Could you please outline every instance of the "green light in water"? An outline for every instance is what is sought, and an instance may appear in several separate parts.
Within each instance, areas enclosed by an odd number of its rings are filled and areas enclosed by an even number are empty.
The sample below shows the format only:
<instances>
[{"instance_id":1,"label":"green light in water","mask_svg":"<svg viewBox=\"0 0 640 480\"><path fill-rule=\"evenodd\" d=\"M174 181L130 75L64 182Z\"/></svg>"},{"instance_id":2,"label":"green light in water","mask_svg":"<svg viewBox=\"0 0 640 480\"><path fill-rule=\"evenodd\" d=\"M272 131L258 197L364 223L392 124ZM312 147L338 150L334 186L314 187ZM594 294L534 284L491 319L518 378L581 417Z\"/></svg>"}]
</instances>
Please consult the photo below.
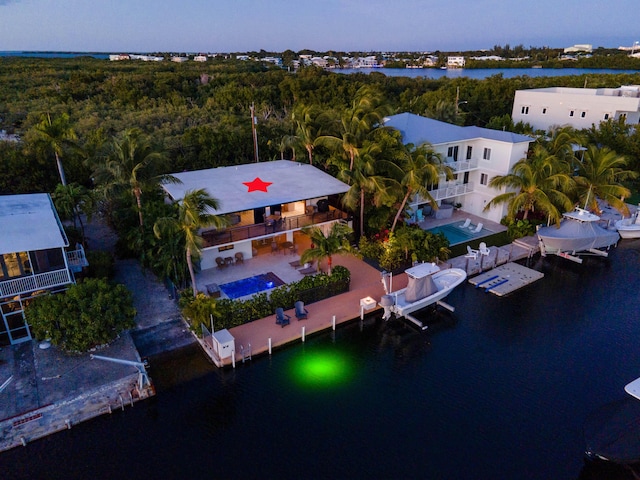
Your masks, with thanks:
<instances>
[{"instance_id":1,"label":"green light in water","mask_svg":"<svg viewBox=\"0 0 640 480\"><path fill-rule=\"evenodd\" d=\"M335 351L319 350L320 351L307 352L294 359L292 363L292 372L294 379L299 385L312 388L323 388L340 385L349 381L353 374L353 367L351 363L344 353Z\"/></svg>"}]
</instances>

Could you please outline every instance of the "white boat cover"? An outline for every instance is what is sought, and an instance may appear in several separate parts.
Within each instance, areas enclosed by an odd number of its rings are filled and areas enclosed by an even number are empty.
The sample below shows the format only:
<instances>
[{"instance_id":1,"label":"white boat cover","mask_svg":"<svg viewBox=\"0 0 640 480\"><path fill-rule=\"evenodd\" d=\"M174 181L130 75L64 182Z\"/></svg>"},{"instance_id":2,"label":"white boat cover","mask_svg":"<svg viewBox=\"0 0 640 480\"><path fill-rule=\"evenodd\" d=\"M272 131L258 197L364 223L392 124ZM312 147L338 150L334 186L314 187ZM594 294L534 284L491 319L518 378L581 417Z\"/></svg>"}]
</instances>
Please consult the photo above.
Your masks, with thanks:
<instances>
[{"instance_id":1,"label":"white boat cover","mask_svg":"<svg viewBox=\"0 0 640 480\"><path fill-rule=\"evenodd\" d=\"M593 221L581 222L569 220L563 220L559 228L554 226L540 228L537 233L547 250L556 250L568 252L579 252L591 249L599 249L609 247L616 244L621 236L616 232L607 230Z\"/></svg>"}]
</instances>

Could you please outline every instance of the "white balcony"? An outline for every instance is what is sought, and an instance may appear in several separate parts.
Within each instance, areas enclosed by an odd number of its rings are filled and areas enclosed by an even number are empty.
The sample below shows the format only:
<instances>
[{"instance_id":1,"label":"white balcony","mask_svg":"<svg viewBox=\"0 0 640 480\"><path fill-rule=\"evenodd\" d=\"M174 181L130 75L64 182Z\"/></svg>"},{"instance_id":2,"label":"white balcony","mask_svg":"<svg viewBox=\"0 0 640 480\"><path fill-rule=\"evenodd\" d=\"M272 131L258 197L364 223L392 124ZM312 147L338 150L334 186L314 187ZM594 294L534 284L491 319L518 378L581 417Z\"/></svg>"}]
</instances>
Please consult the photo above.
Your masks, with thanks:
<instances>
[{"instance_id":1,"label":"white balcony","mask_svg":"<svg viewBox=\"0 0 640 480\"><path fill-rule=\"evenodd\" d=\"M26 276L0 282L0 297L10 297L22 294L30 293L36 291L61 286L74 282L69 270L67 268L38 274Z\"/></svg>"},{"instance_id":2,"label":"white balcony","mask_svg":"<svg viewBox=\"0 0 640 480\"><path fill-rule=\"evenodd\" d=\"M67 262L70 269L74 272L80 272L83 267L87 267L89 264L86 258L84 249L82 245L78 245L79 248L76 250L66 252L67 258Z\"/></svg>"},{"instance_id":3,"label":"white balcony","mask_svg":"<svg viewBox=\"0 0 640 480\"><path fill-rule=\"evenodd\" d=\"M455 173L460 173L474 170L478 168L478 159L472 159L461 161L453 161L452 159L448 159L444 162L444 166L449 167Z\"/></svg>"},{"instance_id":4,"label":"white balcony","mask_svg":"<svg viewBox=\"0 0 640 480\"><path fill-rule=\"evenodd\" d=\"M470 182L465 184L456 184L440 185L438 189L429 190L429 192L433 198L437 201L448 199L460 196L474 191L474 184Z\"/></svg>"}]
</instances>

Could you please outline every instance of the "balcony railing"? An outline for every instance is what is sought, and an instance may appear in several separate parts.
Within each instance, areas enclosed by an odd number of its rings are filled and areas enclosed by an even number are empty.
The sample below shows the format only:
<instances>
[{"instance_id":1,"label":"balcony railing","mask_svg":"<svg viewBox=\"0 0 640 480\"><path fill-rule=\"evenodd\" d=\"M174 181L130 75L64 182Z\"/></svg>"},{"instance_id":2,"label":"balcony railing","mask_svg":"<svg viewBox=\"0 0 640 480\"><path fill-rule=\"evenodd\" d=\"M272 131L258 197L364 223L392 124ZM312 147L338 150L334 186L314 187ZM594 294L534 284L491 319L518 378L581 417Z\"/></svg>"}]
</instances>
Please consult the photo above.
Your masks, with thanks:
<instances>
[{"instance_id":1,"label":"balcony railing","mask_svg":"<svg viewBox=\"0 0 640 480\"><path fill-rule=\"evenodd\" d=\"M73 280L67 268L28 276L26 276L0 282L0 297L8 297L23 294L73 283Z\"/></svg>"},{"instance_id":2,"label":"balcony railing","mask_svg":"<svg viewBox=\"0 0 640 480\"><path fill-rule=\"evenodd\" d=\"M220 245L272 235L277 233L300 229L305 226L319 224L347 218L347 214L340 210L331 208L328 212L318 212L310 214L283 217L279 220L271 222L234 227L223 230L219 230L203 232L202 235L205 241L205 248Z\"/></svg>"},{"instance_id":3,"label":"balcony railing","mask_svg":"<svg viewBox=\"0 0 640 480\"><path fill-rule=\"evenodd\" d=\"M444 162L444 165L450 168L455 172L459 172L470 171L478 168L478 159L470 159L468 160L460 161L456 161L448 160Z\"/></svg>"},{"instance_id":4,"label":"balcony railing","mask_svg":"<svg viewBox=\"0 0 640 480\"><path fill-rule=\"evenodd\" d=\"M429 190L429 192L433 198L437 201L451 198L470 193L474 191L474 184L470 182L465 184L459 184L441 185L438 189Z\"/></svg>"},{"instance_id":5,"label":"balcony railing","mask_svg":"<svg viewBox=\"0 0 640 480\"><path fill-rule=\"evenodd\" d=\"M72 271L77 272L81 271L83 267L87 267L89 264L87 258L86 258L84 249L82 245L78 245L79 248L76 250L66 252L67 258L67 262Z\"/></svg>"}]
</instances>

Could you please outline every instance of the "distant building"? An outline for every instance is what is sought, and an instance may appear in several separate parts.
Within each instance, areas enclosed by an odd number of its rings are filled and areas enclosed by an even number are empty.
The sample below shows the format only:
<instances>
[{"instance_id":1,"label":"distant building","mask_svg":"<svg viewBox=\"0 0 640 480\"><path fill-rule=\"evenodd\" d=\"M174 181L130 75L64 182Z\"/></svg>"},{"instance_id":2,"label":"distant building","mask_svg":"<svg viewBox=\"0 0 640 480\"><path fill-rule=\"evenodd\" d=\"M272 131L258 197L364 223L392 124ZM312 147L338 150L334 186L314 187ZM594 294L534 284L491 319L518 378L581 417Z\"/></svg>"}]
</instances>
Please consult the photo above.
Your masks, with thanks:
<instances>
[{"instance_id":1,"label":"distant building","mask_svg":"<svg viewBox=\"0 0 640 480\"><path fill-rule=\"evenodd\" d=\"M203 55L202 54L194 56L193 60L196 62L206 62L208 59L206 55Z\"/></svg>"},{"instance_id":2,"label":"distant building","mask_svg":"<svg viewBox=\"0 0 640 480\"><path fill-rule=\"evenodd\" d=\"M0 223L2 230L0 237L0 346L19 343L31 340L31 333L24 316L24 306L36 296L65 289L75 282L74 273L88 265L82 247L68 252L69 243L50 196L44 193L38 194L6 195L0 196Z\"/></svg>"},{"instance_id":3,"label":"distant building","mask_svg":"<svg viewBox=\"0 0 640 480\"><path fill-rule=\"evenodd\" d=\"M502 61L506 58L494 55L490 56L485 56L471 57L471 59L478 61Z\"/></svg>"},{"instance_id":4,"label":"distant building","mask_svg":"<svg viewBox=\"0 0 640 480\"><path fill-rule=\"evenodd\" d=\"M594 47L590 44L577 44L570 47L564 48L564 53L592 53Z\"/></svg>"},{"instance_id":5,"label":"distant building","mask_svg":"<svg viewBox=\"0 0 640 480\"><path fill-rule=\"evenodd\" d=\"M623 117L628 124L638 124L640 120L640 85L630 85L617 88L600 88L596 89L580 88L556 87L522 90L516 90L515 95L512 116L514 123L520 121L531 124L535 129L548 131L551 126L569 125L578 129L590 128L592 124L597 125L602 121L612 119L616 120Z\"/></svg>"},{"instance_id":6,"label":"distant building","mask_svg":"<svg viewBox=\"0 0 640 480\"><path fill-rule=\"evenodd\" d=\"M117 61L130 60L130 55L128 54L110 54L109 57L110 61Z\"/></svg>"},{"instance_id":7,"label":"distant building","mask_svg":"<svg viewBox=\"0 0 640 480\"><path fill-rule=\"evenodd\" d=\"M187 62L189 59L188 57L184 56L173 56L171 59L172 62L179 63Z\"/></svg>"},{"instance_id":8,"label":"distant building","mask_svg":"<svg viewBox=\"0 0 640 480\"><path fill-rule=\"evenodd\" d=\"M447 68L464 68L465 64L465 60L464 56L448 56L447 59Z\"/></svg>"},{"instance_id":9,"label":"distant building","mask_svg":"<svg viewBox=\"0 0 640 480\"><path fill-rule=\"evenodd\" d=\"M463 127L408 113L402 113L384 119L385 126L395 128L402 134L403 142L418 145L427 142L441 155L446 165L452 169L455 178L448 180L443 174L437 183L429 187L429 192L439 205L446 203L460 203L462 211L497 222L506 215L507 205L495 206L485 213L484 208L491 199L505 191L489 187L489 182L494 176L508 174L516 162L526 157L532 137L499 130L495 130L472 126ZM417 196L409 205L415 210L427 202Z\"/></svg>"}]
</instances>

